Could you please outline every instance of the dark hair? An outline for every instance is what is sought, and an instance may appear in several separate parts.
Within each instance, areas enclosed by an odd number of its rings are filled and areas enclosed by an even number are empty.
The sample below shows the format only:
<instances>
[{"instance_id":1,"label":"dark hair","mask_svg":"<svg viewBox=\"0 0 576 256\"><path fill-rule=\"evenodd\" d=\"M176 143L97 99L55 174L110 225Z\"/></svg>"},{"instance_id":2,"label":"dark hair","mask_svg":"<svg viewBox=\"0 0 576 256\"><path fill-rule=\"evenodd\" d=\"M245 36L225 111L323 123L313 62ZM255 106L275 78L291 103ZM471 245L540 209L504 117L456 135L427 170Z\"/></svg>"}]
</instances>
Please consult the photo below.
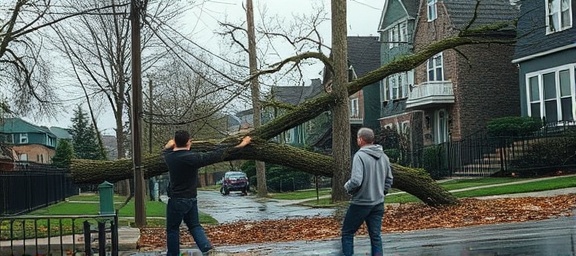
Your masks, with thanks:
<instances>
[{"instance_id":1,"label":"dark hair","mask_svg":"<svg viewBox=\"0 0 576 256\"><path fill-rule=\"evenodd\" d=\"M364 128L359 129L358 133L357 134L358 137L365 141L365 142L370 144L374 142L374 133L372 129L363 127Z\"/></svg>"},{"instance_id":2,"label":"dark hair","mask_svg":"<svg viewBox=\"0 0 576 256\"><path fill-rule=\"evenodd\" d=\"M176 145L176 147L185 147L188 142L190 139L190 135L188 131L183 130L179 130L175 132L174 140Z\"/></svg>"}]
</instances>

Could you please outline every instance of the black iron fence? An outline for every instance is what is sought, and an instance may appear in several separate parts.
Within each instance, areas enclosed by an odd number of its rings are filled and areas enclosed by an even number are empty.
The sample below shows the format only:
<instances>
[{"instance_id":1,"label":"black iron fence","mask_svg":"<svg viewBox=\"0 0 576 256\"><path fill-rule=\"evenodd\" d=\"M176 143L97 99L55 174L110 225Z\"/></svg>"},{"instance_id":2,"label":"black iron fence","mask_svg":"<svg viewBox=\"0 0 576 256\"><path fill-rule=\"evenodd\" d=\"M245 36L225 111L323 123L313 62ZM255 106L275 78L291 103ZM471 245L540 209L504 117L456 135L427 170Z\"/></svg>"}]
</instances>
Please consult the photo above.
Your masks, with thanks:
<instances>
[{"instance_id":1,"label":"black iron fence","mask_svg":"<svg viewBox=\"0 0 576 256\"><path fill-rule=\"evenodd\" d=\"M484 131L471 135L461 140L434 145L424 147L408 154L411 158L410 165L414 167L424 168L435 178L440 178L452 176L488 176L498 174L508 175L513 174L526 176L537 175L553 171L563 171L576 169L576 127L573 122L557 123L547 125L537 132L520 136L492 136Z\"/></svg>"},{"instance_id":2,"label":"black iron fence","mask_svg":"<svg viewBox=\"0 0 576 256\"><path fill-rule=\"evenodd\" d=\"M118 219L116 214L111 215L92 215L70 216L24 216L0 217L0 255L97 255L108 255L117 256L119 252L118 227Z\"/></svg>"},{"instance_id":3,"label":"black iron fence","mask_svg":"<svg viewBox=\"0 0 576 256\"><path fill-rule=\"evenodd\" d=\"M68 171L48 166L28 164L18 164L13 171L0 171L0 216L14 215L26 213L64 200L70 196L78 194L78 189L73 183Z\"/></svg>"}]
</instances>

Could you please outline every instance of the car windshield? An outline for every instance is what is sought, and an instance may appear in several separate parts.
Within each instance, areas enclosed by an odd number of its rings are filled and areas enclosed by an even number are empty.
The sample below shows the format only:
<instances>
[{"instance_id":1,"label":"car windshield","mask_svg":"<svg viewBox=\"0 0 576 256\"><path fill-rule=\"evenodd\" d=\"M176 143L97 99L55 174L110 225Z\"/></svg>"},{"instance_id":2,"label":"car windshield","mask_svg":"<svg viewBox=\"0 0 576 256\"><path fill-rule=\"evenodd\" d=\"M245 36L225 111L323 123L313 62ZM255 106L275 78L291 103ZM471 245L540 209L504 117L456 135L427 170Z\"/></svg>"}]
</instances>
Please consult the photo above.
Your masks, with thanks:
<instances>
[{"instance_id":1,"label":"car windshield","mask_svg":"<svg viewBox=\"0 0 576 256\"><path fill-rule=\"evenodd\" d=\"M246 178L246 175L242 173L233 173L235 174L230 174L226 176L229 178L237 179L242 178Z\"/></svg>"}]
</instances>

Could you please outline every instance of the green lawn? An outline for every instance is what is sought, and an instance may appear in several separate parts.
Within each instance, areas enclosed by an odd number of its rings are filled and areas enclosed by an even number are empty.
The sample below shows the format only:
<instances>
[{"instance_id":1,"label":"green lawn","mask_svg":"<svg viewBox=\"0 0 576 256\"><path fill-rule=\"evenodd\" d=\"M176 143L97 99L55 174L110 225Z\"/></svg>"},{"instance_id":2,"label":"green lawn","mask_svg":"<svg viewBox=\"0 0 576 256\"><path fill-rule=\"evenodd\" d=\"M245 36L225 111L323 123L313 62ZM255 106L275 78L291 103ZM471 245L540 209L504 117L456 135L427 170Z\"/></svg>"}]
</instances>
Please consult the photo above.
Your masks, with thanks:
<instances>
[{"instance_id":1,"label":"green lawn","mask_svg":"<svg viewBox=\"0 0 576 256\"><path fill-rule=\"evenodd\" d=\"M528 183L504 185L506 183L518 181L528 181L531 179L509 178L489 178L467 179L457 179L438 183L441 186L448 190L464 189L473 187L491 185L502 184L502 186L490 187L452 193L459 198L486 196L530 192L551 190L572 187L576 187L576 176L570 176L562 177L560 176L555 178L547 180L535 180ZM386 203L400 203L419 202L419 199L407 193L395 193L400 191L395 189L391 192L397 194L389 194L386 198ZM332 206L330 198L323 198L317 202L315 195L308 201L302 204L317 207L328 207ZM302 199L297 194L304 195L308 194L308 191L291 192L291 197L298 199ZM329 194L330 190L326 189L323 193ZM276 194L273 198L278 198Z\"/></svg>"},{"instance_id":2,"label":"green lawn","mask_svg":"<svg viewBox=\"0 0 576 256\"><path fill-rule=\"evenodd\" d=\"M484 178L462 179L455 179L447 181L442 182L440 180L439 185L448 190L453 190L466 188L471 187L490 185L519 181L528 180L524 178L500 177L493 178Z\"/></svg>"},{"instance_id":3,"label":"green lawn","mask_svg":"<svg viewBox=\"0 0 576 256\"><path fill-rule=\"evenodd\" d=\"M99 197L96 195L83 195L72 196L66 201L37 210L30 213L28 215L48 216L49 215L97 215L99 211ZM158 201L146 201L145 203L146 213L146 217L153 217L147 220L147 225L153 227L161 227L165 225L165 220L166 204ZM128 204L121 208L127 197L114 195L114 201L115 209L118 210L120 221L120 225L133 225L132 219L135 215L134 210L135 210L134 199L133 197ZM204 224L215 224L219 223L215 219L208 215L200 212L200 221Z\"/></svg>"}]
</instances>

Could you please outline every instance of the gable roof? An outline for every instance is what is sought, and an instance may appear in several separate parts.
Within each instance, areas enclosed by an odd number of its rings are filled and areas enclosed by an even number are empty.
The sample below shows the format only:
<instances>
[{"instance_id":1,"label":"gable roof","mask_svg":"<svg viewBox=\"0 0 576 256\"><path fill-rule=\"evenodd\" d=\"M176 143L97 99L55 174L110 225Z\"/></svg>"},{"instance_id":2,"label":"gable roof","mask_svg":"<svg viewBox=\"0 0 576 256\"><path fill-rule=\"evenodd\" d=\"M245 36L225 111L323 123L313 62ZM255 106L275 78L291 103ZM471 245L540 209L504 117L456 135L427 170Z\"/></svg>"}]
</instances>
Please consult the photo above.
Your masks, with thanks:
<instances>
[{"instance_id":1,"label":"gable roof","mask_svg":"<svg viewBox=\"0 0 576 256\"><path fill-rule=\"evenodd\" d=\"M396 21L401 20L405 18L414 19L418 16L418 9L420 0L389 0L385 2L382 12L379 25L379 30L383 30L390 25ZM392 20L386 20L386 18L391 15L393 15ZM403 13L396 12L401 8ZM396 10L392 10L393 7Z\"/></svg>"},{"instance_id":2,"label":"gable roof","mask_svg":"<svg viewBox=\"0 0 576 256\"><path fill-rule=\"evenodd\" d=\"M357 36L353 37L347 37L348 45L348 54L349 66L352 66L357 76L360 77L364 75L370 71L374 70L380 67L380 50L381 44L378 37L372 36Z\"/></svg>"},{"instance_id":3,"label":"gable roof","mask_svg":"<svg viewBox=\"0 0 576 256\"><path fill-rule=\"evenodd\" d=\"M45 133L54 137L56 137L48 128L34 125L19 118L4 118L0 127L0 133Z\"/></svg>"},{"instance_id":4,"label":"gable roof","mask_svg":"<svg viewBox=\"0 0 576 256\"><path fill-rule=\"evenodd\" d=\"M293 105L297 105L302 102L306 100L314 97L323 91L322 86L320 79L312 79L311 85L307 86L272 86L271 93L275 100Z\"/></svg>"},{"instance_id":5,"label":"gable roof","mask_svg":"<svg viewBox=\"0 0 576 256\"><path fill-rule=\"evenodd\" d=\"M472 0L444 0L444 5L453 26L457 29L462 29L467 26L476 14L476 18L470 27L472 28L495 23L495 22L506 21L510 21L518 17L519 10L517 5L513 5L509 0L480 0L479 2ZM477 13L476 10L476 4L479 3ZM423 4L423 9L427 5Z\"/></svg>"}]
</instances>

